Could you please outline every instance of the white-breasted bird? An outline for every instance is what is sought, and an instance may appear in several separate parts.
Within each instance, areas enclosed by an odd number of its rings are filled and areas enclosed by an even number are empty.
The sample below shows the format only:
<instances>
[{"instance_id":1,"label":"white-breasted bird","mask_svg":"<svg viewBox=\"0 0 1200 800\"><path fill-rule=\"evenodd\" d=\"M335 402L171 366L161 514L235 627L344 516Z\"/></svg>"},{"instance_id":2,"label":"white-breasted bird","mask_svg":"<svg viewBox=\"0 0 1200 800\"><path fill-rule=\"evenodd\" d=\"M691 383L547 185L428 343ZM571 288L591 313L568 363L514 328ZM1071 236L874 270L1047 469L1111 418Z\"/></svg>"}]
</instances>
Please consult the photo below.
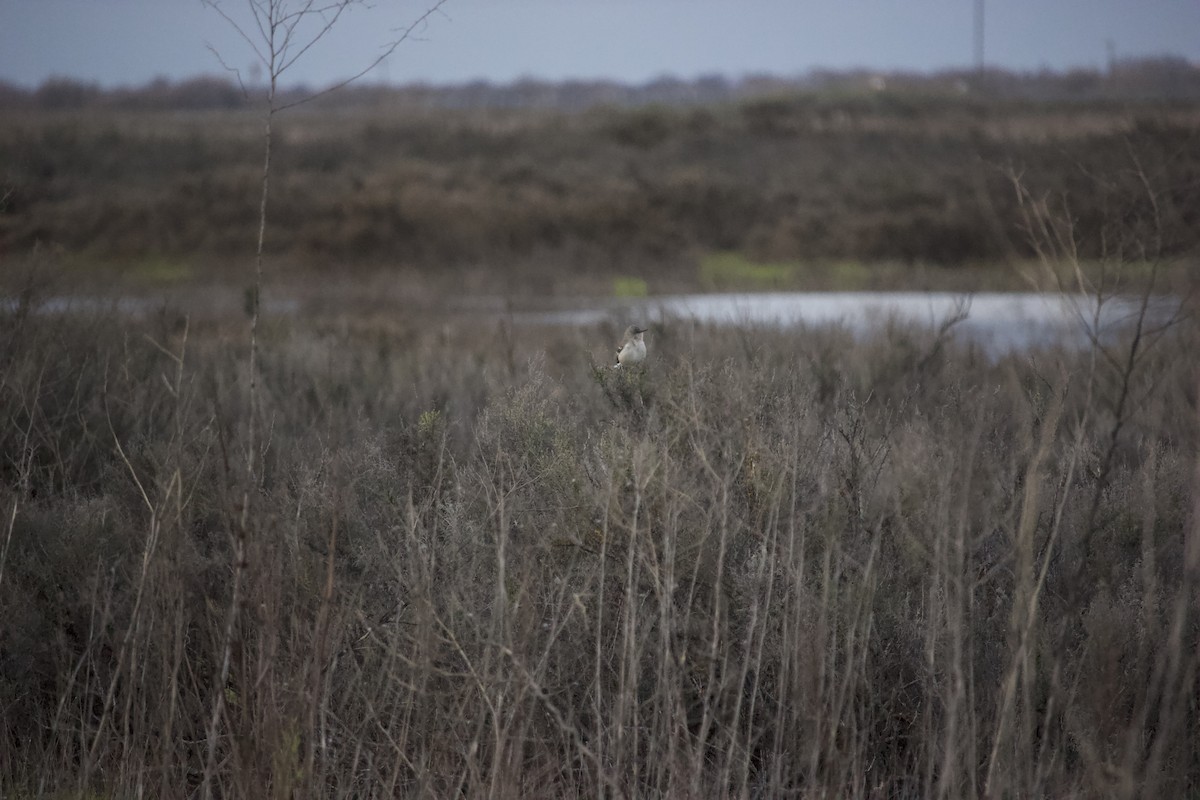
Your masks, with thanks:
<instances>
[{"instance_id":1,"label":"white-breasted bird","mask_svg":"<svg viewBox=\"0 0 1200 800\"><path fill-rule=\"evenodd\" d=\"M635 325L631 325L626 329L624 337L617 350L617 363L613 368L640 363L646 358L647 351L644 336L646 329L640 328Z\"/></svg>"}]
</instances>

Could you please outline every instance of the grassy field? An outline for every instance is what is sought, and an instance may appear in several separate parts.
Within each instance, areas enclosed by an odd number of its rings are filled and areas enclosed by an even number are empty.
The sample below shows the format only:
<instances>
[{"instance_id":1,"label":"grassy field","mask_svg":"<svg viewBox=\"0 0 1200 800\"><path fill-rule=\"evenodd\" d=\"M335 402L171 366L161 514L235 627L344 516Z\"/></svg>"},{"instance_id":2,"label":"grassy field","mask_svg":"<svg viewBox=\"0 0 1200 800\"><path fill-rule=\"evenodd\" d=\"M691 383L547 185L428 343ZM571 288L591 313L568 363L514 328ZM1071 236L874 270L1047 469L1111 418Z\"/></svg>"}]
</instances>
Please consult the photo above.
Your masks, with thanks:
<instances>
[{"instance_id":1,"label":"grassy field","mask_svg":"<svg viewBox=\"0 0 1200 800\"><path fill-rule=\"evenodd\" d=\"M844 798L1195 797L1200 790L1200 409L1195 310L1200 172L1196 109L1186 105L1097 103L1073 106L860 93L831 99L792 95L713 105L575 111L314 109L282 116L256 351L238 302L197 302L204 291L239 300L251 281L262 136L251 112L18 111L0 117L0 793L4 798L247 797ZM1167 325L1145 316L1082 351L1051 346L1001 357L940 332L883 324L877 332L708 327L677 319L651 324L644 367L605 369L624 320L566 328L514 324L514 315L445 308L450 294L522 299L589 292L635 298L675 289L1014 287L1033 276L1042 287L1176 295L1183 311ZM60 314L53 299L109 292L169 299Z\"/></svg>"}]
</instances>

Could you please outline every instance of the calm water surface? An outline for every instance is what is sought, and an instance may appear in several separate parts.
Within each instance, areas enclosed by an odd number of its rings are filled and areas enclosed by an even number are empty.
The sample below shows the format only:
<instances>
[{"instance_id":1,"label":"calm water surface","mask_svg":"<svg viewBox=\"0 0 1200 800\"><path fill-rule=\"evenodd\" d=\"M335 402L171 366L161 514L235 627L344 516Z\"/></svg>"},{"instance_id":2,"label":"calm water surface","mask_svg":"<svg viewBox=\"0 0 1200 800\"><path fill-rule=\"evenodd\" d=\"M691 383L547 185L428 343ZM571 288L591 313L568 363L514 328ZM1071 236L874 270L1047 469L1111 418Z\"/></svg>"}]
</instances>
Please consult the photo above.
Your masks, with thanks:
<instances>
[{"instance_id":1,"label":"calm water surface","mask_svg":"<svg viewBox=\"0 0 1200 800\"><path fill-rule=\"evenodd\" d=\"M1140 304L1136 297L1111 298L1100 304L1094 296L1050 293L987 293L973 294L902 292L781 293L763 293L674 295L634 300L580 300L573 306L559 310L510 312L504 310L506 303L500 297L462 297L451 300L450 311L474 315L495 316L530 325L593 325L610 321L623 328L628 322L669 323L676 320L715 325L794 327L842 326L856 333L868 333L895 321L937 329L953 321L952 334L980 344L995 354L1058 344L1085 346L1094 334L1108 340L1137 320ZM183 309L236 307L240 299L234 293L198 293L174 298L124 297L106 298L79 296L50 298L37 306L39 313L64 313L108 310L135 316L152 312L166 304ZM305 304L294 298L268 293L264 298L264 312L284 315L305 313ZM1147 313L1151 321L1162 320L1179 308L1177 299L1155 297ZM0 298L0 310L16 310L16 300Z\"/></svg>"},{"instance_id":2,"label":"calm water surface","mask_svg":"<svg viewBox=\"0 0 1200 800\"><path fill-rule=\"evenodd\" d=\"M980 343L995 353L1055 344L1086 345L1093 331L1103 338L1111 338L1136 320L1140 306L1137 298L1111 298L1100 304L1093 296L1033 293L987 293L968 295L945 293L893 292L849 292L841 293L793 293L715 294L666 296L621 304L597 305L569 310L523 314L523 322L554 324L593 324L606 319L654 322L676 319L721 325L775 326L780 327L839 325L862 334L895 321L936 329L952 321L954 334ZM1169 299L1156 299L1151 304L1150 317L1162 318L1178 305Z\"/></svg>"}]
</instances>

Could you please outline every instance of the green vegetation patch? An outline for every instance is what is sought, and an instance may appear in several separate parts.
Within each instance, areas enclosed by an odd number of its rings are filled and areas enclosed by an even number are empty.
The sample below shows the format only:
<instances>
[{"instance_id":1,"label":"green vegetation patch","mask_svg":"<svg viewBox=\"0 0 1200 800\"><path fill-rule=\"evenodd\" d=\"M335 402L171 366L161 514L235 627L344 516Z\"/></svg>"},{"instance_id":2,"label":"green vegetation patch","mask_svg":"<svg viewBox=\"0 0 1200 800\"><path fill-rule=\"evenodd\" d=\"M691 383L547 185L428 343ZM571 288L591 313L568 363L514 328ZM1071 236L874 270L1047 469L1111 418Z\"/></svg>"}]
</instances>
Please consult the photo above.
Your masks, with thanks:
<instances>
[{"instance_id":1,"label":"green vegetation patch","mask_svg":"<svg viewBox=\"0 0 1200 800\"><path fill-rule=\"evenodd\" d=\"M801 264L792 262L757 262L738 252L727 251L707 255L702 258L699 269L700 284L707 289L749 289L753 290L776 289L793 284L800 271Z\"/></svg>"},{"instance_id":2,"label":"green vegetation patch","mask_svg":"<svg viewBox=\"0 0 1200 800\"><path fill-rule=\"evenodd\" d=\"M183 261L164 256L149 256L131 264L127 272L130 276L143 281L160 284L180 283L192 277L193 273L191 265Z\"/></svg>"},{"instance_id":3,"label":"green vegetation patch","mask_svg":"<svg viewBox=\"0 0 1200 800\"><path fill-rule=\"evenodd\" d=\"M648 296L648 286L646 281L640 278L627 276L617 276L613 282L613 292L615 297L622 298L640 298Z\"/></svg>"}]
</instances>

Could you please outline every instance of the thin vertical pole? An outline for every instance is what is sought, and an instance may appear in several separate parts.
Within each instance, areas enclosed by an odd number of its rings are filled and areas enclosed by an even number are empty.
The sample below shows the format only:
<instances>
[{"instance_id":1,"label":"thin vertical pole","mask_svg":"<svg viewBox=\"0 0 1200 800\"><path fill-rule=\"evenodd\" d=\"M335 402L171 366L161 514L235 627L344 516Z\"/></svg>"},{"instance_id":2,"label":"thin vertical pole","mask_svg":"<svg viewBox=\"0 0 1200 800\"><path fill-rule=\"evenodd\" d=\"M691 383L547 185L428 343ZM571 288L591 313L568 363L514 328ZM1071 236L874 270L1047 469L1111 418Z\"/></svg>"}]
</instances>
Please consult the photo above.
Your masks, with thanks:
<instances>
[{"instance_id":1,"label":"thin vertical pole","mask_svg":"<svg viewBox=\"0 0 1200 800\"><path fill-rule=\"evenodd\" d=\"M985 0L975 0L974 31L974 44L975 66L977 73L982 76L985 65Z\"/></svg>"}]
</instances>

